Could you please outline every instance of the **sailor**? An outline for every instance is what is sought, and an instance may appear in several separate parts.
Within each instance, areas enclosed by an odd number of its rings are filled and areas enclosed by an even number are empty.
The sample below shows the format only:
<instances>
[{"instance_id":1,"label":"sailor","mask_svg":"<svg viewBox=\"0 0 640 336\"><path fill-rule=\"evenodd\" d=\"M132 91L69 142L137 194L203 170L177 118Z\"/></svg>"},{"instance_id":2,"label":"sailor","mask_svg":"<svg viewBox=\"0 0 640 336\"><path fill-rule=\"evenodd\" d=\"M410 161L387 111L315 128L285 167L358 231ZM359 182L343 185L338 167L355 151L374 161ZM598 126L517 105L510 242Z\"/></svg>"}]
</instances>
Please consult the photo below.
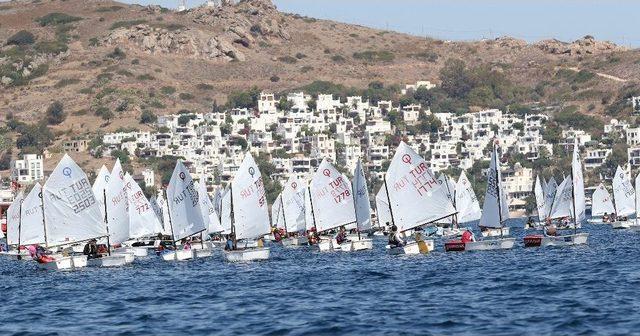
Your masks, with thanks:
<instances>
[{"instance_id":1,"label":"sailor","mask_svg":"<svg viewBox=\"0 0 640 336\"><path fill-rule=\"evenodd\" d=\"M472 231L468 230L465 230L462 235L461 238L461 242L464 243L473 242L475 241L475 237Z\"/></svg>"},{"instance_id":2,"label":"sailor","mask_svg":"<svg viewBox=\"0 0 640 336\"><path fill-rule=\"evenodd\" d=\"M182 244L183 250L189 250L191 249L191 245L190 241L185 238L185 239L182 240Z\"/></svg>"},{"instance_id":3,"label":"sailor","mask_svg":"<svg viewBox=\"0 0 640 336\"><path fill-rule=\"evenodd\" d=\"M344 226L343 226L341 227L340 227L339 231L335 238L337 243L340 245L341 244L347 240L346 237L346 230Z\"/></svg>"},{"instance_id":4,"label":"sailor","mask_svg":"<svg viewBox=\"0 0 640 336\"><path fill-rule=\"evenodd\" d=\"M400 247L405 245L404 241L400 238L397 227L395 224L391 226L391 231L389 235L389 245L393 247Z\"/></svg>"},{"instance_id":5,"label":"sailor","mask_svg":"<svg viewBox=\"0 0 640 336\"><path fill-rule=\"evenodd\" d=\"M98 253L98 248L96 239L92 239L84 246L83 253L83 254L87 256L88 259L92 259L99 258L102 256Z\"/></svg>"},{"instance_id":6,"label":"sailor","mask_svg":"<svg viewBox=\"0 0 640 336\"><path fill-rule=\"evenodd\" d=\"M605 212L602 219L603 219L603 223L604 221L605 223L609 221L609 216L607 212Z\"/></svg>"},{"instance_id":7,"label":"sailor","mask_svg":"<svg viewBox=\"0 0 640 336\"><path fill-rule=\"evenodd\" d=\"M529 217L526 225L526 228L532 228L534 225L534 221L532 217Z\"/></svg>"},{"instance_id":8,"label":"sailor","mask_svg":"<svg viewBox=\"0 0 640 336\"><path fill-rule=\"evenodd\" d=\"M555 226L551 226L547 228L545 232L547 236L557 236L557 230Z\"/></svg>"},{"instance_id":9,"label":"sailor","mask_svg":"<svg viewBox=\"0 0 640 336\"><path fill-rule=\"evenodd\" d=\"M229 251L237 249L234 243L234 234L232 233L228 235L227 241L225 245L225 250Z\"/></svg>"}]
</instances>

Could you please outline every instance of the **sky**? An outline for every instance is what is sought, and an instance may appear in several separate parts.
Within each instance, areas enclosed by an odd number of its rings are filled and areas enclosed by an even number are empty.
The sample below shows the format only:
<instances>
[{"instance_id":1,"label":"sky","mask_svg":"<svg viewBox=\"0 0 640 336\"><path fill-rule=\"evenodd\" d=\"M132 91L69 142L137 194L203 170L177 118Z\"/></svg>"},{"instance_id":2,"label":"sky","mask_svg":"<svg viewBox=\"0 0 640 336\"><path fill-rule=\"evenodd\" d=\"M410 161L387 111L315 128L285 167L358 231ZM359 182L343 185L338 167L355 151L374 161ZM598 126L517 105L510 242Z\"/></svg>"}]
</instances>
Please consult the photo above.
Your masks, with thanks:
<instances>
[{"instance_id":1,"label":"sky","mask_svg":"<svg viewBox=\"0 0 640 336\"><path fill-rule=\"evenodd\" d=\"M537 41L542 39L555 38L565 41L572 41L586 35L592 35L601 40L609 40L625 46L640 47L640 25L634 24L640 14L640 1L624 0L385 0L273 0L280 10L313 17L363 25L376 28L393 30L421 36L427 36L449 40L475 40L485 38L493 38L506 35L531 41ZM146 4L153 3L172 8L177 7L179 0L128 0L124 2ZM187 0L187 6L197 6L205 0Z\"/></svg>"}]
</instances>

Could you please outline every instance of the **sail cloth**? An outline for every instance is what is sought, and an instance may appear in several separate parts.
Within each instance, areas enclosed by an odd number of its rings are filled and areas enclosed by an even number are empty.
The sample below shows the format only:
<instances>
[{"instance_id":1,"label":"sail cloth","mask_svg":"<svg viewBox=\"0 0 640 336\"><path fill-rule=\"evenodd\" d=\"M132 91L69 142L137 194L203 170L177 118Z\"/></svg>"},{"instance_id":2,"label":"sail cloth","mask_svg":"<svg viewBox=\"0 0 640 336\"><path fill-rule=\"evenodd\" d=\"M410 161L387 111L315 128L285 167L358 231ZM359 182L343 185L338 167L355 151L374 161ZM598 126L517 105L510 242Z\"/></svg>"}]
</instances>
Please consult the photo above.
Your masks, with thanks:
<instances>
[{"instance_id":1,"label":"sail cloth","mask_svg":"<svg viewBox=\"0 0 640 336\"><path fill-rule=\"evenodd\" d=\"M224 228L221 226L219 218L214 205L208 195L204 182L198 184L198 191L201 196L201 212L203 216L203 219L207 225L207 234L213 234L223 232Z\"/></svg>"},{"instance_id":2,"label":"sail cloth","mask_svg":"<svg viewBox=\"0 0 640 336\"><path fill-rule=\"evenodd\" d=\"M550 214L550 218L555 219L569 217L573 217L573 185L570 177L566 177L563 181L558 187L556 193L551 210Z\"/></svg>"},{"instance_id":3,"label":"sail cloth","mask_svg":"<svg viewBox=\"0 0 640 336\"><path fill-rule=\"evenodd\" d=\"M107 224L111 244L119 244L129 239L130 229L129 206L127 199L127 191L125 181L125 174L123 170L119 159L117 159L112 170L109 180L106 187L106 196L105 209L107 217Z\"/></svg>"},{"instance_id":4,"label":"sail cloth","mask_svg":"<svg viewBox=\"0 0 640 336\"><path fill-rule=\"evenodd\" d=\"M541 183L540 177L537 175L534 189L534 193L538 215L539 222L544 223L546 219L548 212L546 208L546 201L544 191L544 187Z\"/></svg>"},{"instance_id":5,"label":"sail cloth","mask_svg":"<svg viewBox=\"0 0 640 336\"><path fill-rule=\"evenodd\" d=\"M386 227L388 223L389 227L393 221L390 213L388 199L385 187L383 184L376 195L375 202L376 200L376 212L378 224L379 227Z\"/></svg>"},{"instance_id":6,"label":"sail cloth","mask_svg":"<svg viewBox=\"0 0 640 336\"><path fill-rule=\"evenodd\" d=\"M475 221L481 219L482 212L479 203L472 186L464 171L462 171L455 187L455 207L458 212L457 219L459 223L463 223Z\"/></svg>"},{"instance_id":7,"label":"sail cloth","mask_svg":"<svg viewBox=\"0 0 640 336\"><path fill-rule=\"evenodd\" d=\"M444 186L443 190L446 194L450 201L455 204L455 185L452 181L447 175L443 174L441 174L438 178L438 183Z\"/></svg>"},{"instance_id":8,"label":"sail cloth","mask_svg":"<svg viewBox=\"0 0 640 336\"><path fill-rule=\"evenodd\" d=\"M558 186L556 181L554 177L551 177L551 178L547 184L547 186L545 190L545 201L546 217L549 217L551 214L551 212L554 201Z\"/></svg>"},{"instance_id":9,"label":"sail cloth","mask_svg":"<svg viewBox=\"0 0 640 336\"><path fill-rule=\"evenodd\" d=\"M443 186L438 183L427 162L405 143L401 142L385 175L385 181L388 192L387 196L390 204L393 222L400 232L433 222L452 215L456 213L454 206L448 198Z\"/></svg>"},{"instance_id":10,"label":"sail cloth","mask_svg":"<svg viewBox=\"0 0 640 336\"><path fill-rule=\"evenodd\" d=\"M496 228L503 227L502 222L508 218L508 206L502 185L501 173L498 158L497 146L495 143L491 157L490 166L487 173L487 187L481 216L479 226Z\"/></svg>"},{"instance_id":11,"label":"sail cloth","mask_svg":"<svg viewBox=\"0 0 640 336\"><path fill-rule=\"evenodd\" d=\"M603 184L601 183L594 192L592 196L592 216L596 217L600 217L606 214L611 214L615 213L615 209L612 201L611 196Z\"/></svg>"},{"instance_id":12,"label":"sail cloth","mask_svg":"<svg viewBox=\"0 0 640 336\"><path fill-rule=\"evenodd\" d=\"M313 209L311 205L309 186L308 186L304 189L305 219L305 227L307 231L315 228L315 223Z\"/></svg>"},{"instance_id":13,"label":"sail cloth","mask_svg":"<svg viewBox=\"0 0 640 336\"><path fill-rule=\"evenodd\" d=\"M135 238L150 237L162 232L162 226L151 204L146 197L137 182L134 181L130 174L125 174L125 186L128 204L129 224L129 238Z\"/></svg>"},{"instance_id":14,"label":"sail cloth","mask_svg":"<svg viewBox=\"0 0 640 336\"><path fill-rule=\"evenodd\" d=\"M640 174L638 174L635 180L635 188L636 190L640 190ZM639 198L637 194L636 196L635 202L636 212L637 214L639 209L640 211L640 196ZM640 225L640 216L636 215L636 225Z\"/></svg>"},{"instance_id":15,"label":"sail cloth","mask_svg":"<svg viewBox=\"0 0 640 336\"><path fill-rule=\"evenodd\" d=\"M613 194L615 202L615 210L617 216L628 216L635 213L635 191L631 182L620 166L618 166L613 180Z\"/></svg>"},{"instance_id":16,"label":"sail cloth","mask_svg":"<svg viewBox=\"0 0 640 336\"><path fill-rule=\"evenodd\" d=\"M280 229L281 228L286 230L283 217L282 210L282 193L280 193L276 198L271 208L271 212L272 226L273 226Z\"/></svg>"},{"instance_id":17,"label":"sail cloth","mask_svg":"<svg viewBox=\"0 0 640 336\"><path fill-rule=\"evenodd\" d=\"M162 218L162 211L158 203L157 197L154 194L150 199L149 201L152 208L157 218L161 225L161 227L163 223Z\"/></svg>"},{"instance_id":18,"label":"sail cloth","mask_svg":"<svg viewBox=\"0 0 640 336\"><path fill-rule=\"evenodd\" d=\"M169 218L172 230L173 240L179 240L194 235L206 230L206 227L202 217L200 203L200 197L190 173L181 160L178 160L167 189L167 195L169 214Z\"/></svg>"},{"instance_id":19,"label":"sail cloth","mask_svg":"<svg viewBox=\"0 0 640 336\"><path fill-rule=\"evenodd\" d=\"M78 165L66 153L52 173L43 188L45 225L47 234L47 246L70 244L100 237L107 235L99 205L86 175Z\"/></svg>"},{"instance_id":20,"label":"sail cloth","mask_svg":"<svg viewBox=\"0 0 640 336\"><path fill-rule=\"evenodd\" d=\"M231 193L228 188L223 194L221 200L221 207L220 205L221 213L220 215L221 219L221 224L224 230L222 234L230 234L232 225L231 220L232 209L231 208Z\"/></svg>"},{"instance_id":21,"label":"sail cloth","mask_svg":"<svg viewBox=\"0 0 640 336\"><path fill-rule=\"evenodd\" d=\"M286 232L300 232L306 230L305 219L304 191L305 187L304 184L294 176L287 181L281 194L282 212L286 226Z\"/></svg>"},{"instance_id":22,"label":"sail cloth","mask_svg":"<svg viewBox=\"0 0 640 336\"><path fill-rule=\"evenodd\" d=\"M372 229L371 216L371 208L368 189L365 174L360 160L359 159L354 170L353 189L355 201L355 206L357 225L358 231L364 231Z\"/></svg>"},{"instance_id":23,"label":"sail cloth","mask_svg":"<svg viewBox=\"0 0 640 336\"><path fill-rule=\"evenodd\" d=\"M21 225L21 205L24 199L24 192L21 190L7 210L7 245L15 245L19 244L18 239L19 241L19 228Z\"/></svg>"},{"instance_id":24,"label":"sail cloth","mask_svg":"<svg viewBox=\"0 0 640 336\"><path fill-rule=\"evenodd\" d=\"M97 176L92 187L92 189L100 206L101 212L104 213L104 192L108 183L110 177L110 173L108 169L103 165L99 171Z\"/></svg>"},{"instance_id":25,"label":"sail cloth","mask_svg":"<svg viewBox=\"0 0 640 336\"><path fill-rule=\"evenodd\" d=\"M573 155L572 162L572 185L573 192L575 211L575 219L576 223L580 224L586 220L586 200L584 188L584 179L582 169L582 163L579 152L579 147L577 137L574 141Z\"/></svg>"},{"instance_id":26,"label":"sail cloth","mask_svg":"<svg viewBox=\"0 0 640 336\"><path fill-rule=\"evenodd\" d=\"M233 221L232 221L236 239L253 239L258 238L270 233L270 224L267 201L262 177L258 166L250 153L248 153L241 164L231 184L231 192L233 215Z\"/></svg>"},{"instance_id":27,"label":"sail cloth","mask_svg":"<svg viewBox=\"0 0 640 336\"><path fill-rule=\"evenodd\" d=\"M311 199L317 231L321 232L345 225L351 224L356 222L354 202L349 181L326 159L324 159L314 175L310 185Z\"/></svg>"},{"instance_id":28,"label":"sail cloth","mask_svg":"<svg viewBox=\"0 0 640 336\"><path fill-rule=\"evenodd\" d=\"M20 234L20 245L44 244L45 240L43 223L42 208L42 202L41 198L42 192L42 186L37 182L24 200L22 206L22 220Z\"/></svg>"},{"instance_id":29,"label":"sail cloth","mask_svg":"<svg viewBox=\"0 0 640 336\"><path fill-rule=\"evenodd\" d=\"M169 217L168 203L166 197L164 193L160 193L157 197L156 201L159 209L160 209L160 213L161 219L160 221L162 225L162 234L170 236L172 235L171 229L171 225Z\"/></svg>"}]
</instances>

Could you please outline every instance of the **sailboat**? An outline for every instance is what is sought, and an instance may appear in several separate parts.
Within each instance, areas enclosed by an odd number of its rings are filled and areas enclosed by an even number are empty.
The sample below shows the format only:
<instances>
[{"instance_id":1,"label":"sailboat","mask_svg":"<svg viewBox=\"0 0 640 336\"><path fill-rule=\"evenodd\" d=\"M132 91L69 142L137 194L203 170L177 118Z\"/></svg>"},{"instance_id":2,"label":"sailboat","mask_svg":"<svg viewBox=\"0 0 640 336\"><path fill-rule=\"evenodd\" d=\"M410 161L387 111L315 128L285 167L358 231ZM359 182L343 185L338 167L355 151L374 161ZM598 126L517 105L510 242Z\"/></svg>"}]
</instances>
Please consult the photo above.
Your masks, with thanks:
<instances>
[{"instance_id":1,"label":"sailboat","mask_svg":"<svg viewBox=\"0 0 640 336\"><path fill-rule=\"evenodd\" d=\"M467 177L464 171L462 171L455 187L455 201L454 206L457 211L457 223L469 223L480 219L482 214L481 208L470 181Z\"/></svg>"},{"instance_id":2,"label":"sailboat","mask_svg":"<svg viewBox=\"0 0 640 336\"><path fill-rule=\"evenodd\" d=\"M628 218L628 216L632 215L636 212L635 201L635 191L631 182L620 166L618 166L613 181L613 193L616 217L614 222L611 223L613 229L626 229L630 228L631 223L628 219L624 220L620 218Z\"/></svg>"},{"instance_id":3,"label":"sailboat","mask_svg":"<svg viewBox=\"0 0 640 336\"><path fill-rule=\"evenodd\" d=\"M2 252L2 255L9 257L14 260L28 260L24 258L29 256L28 251L21 251L19 247L25 245L21 240L22 210L24 198L24 191L21 190L7 210L6 217L7 215L7 233L6 237L7 247L16 245L16 250L13 250Z\"/></svg>"},{"instance_id":4,"label":"sailboat","mask_svg":"<svg viewBox=\"0 0 640 336\"><path fill-rule=\"evenodd\" d=\"M601 183L594 192L592 196L592 218L600 218L601 221L605 215L609 216L609 215L613 216L615 212L615 208L611 196L604 185Z\"/></svg>"},{"instance_id":5,"label":"sailboat","mask_svg":"<svg viewBox=\"0 0 640 336\"><path fill-rule=\"evenodd\" d=\"M384 177L384 185L391 223L397 227L398 233L402 233L424 225L433 224L447 217L454 215L456 211L444 190L444 186L438 183L427 162L405 143L401 142L394 156ZM387 244L387 251L392 254L414 254L425 253L434 249L434 240L424 240L425 245L418 241L410 241L401 247L393 247ZM429 251L424 251L425 247Z\"/></svg>"},{"instance_id":6,"label":"sailboat","mask_svg":"<svg viewBox=\"0 0 640 336\"><path fill-rule=\"evenodd\" d=\"M176 241L199 234L207 229L203 220L200 203L201 199L191 175L186 167L181 160L178 160L175 167L166 192L168 202L167 213L167 218L171 234L174 250L170 251L165 251L162 255L163 260L168 261L176 260L178 261L192 259L196 256L192 248L186 248L178 249Z\"/></svg>"},{"instance_id":7,"label":"sailboat","mask_svg":"<svg viewBox=\"0 0 640 336\"><path fill-rule=\"evenodd\" d=\"M534 187L534 195L536 203L536 207L538 216L538 223L537 227L543 226L546 220L548 212L547 207L545 191L546 183L543 178L541 184L540 176L536 176L536 181ZM524 227L528 229L535 227Z\"/></svg>"},{"instance_id":8,"label":"sailboat","mask_svg":"<svg viewBox=\"0 0 640 336\"><path fill-rule=\"evenodd\" d=\"M545 235L528 235L524 237L524 243L525 247L553 246L561 246L586 244L588 239L588 233L578 233L577 230L585 219L585 205L584 182L578 144L575 139L573 151L571 175L564 180L558 188L557 194L554 200L551 212L551 217L560 217L559 215L566 217L572 216L574 221L573 226L574 234L555 236Z\"/></svg>"},{"instance_id":9,"label":"sailboat","mask_svg":"<svg viewBox=\"0 0 640 336\"><path fill-rule=\"evenodd\" d=\"M392 218L391 220L390 208L388 202L388 197L386 193L386 189L384 185L379 188L378 193L376 193L375 201L376 207L376 218L378 225L378 230L373 235L384 235L386 230L387 232L391 226Z\"/></svg>"},{"instance_id":10,"label":"sailboat","mask_svg":"<svg viewBox=\"0 0 640 336\"><path fill-rule=\"evenodd\" d=\"M110 178L110 173L108 169L105 165L102 165L97 175L93 185L92 189L100 205L101 213L104 213L104 200L103 193L106 188Z\"/></svg>"},{"instance_id":11,"label":"sailboat","mask_svg":"<svg viewBox=\"0 0 640 336\"><path fill-rule=\"evenodd\" d=\"M347 179L325 158L319 166L311 181L308 188L309 192L311 213L314 226L317 234L320 235L324 232L340 227L356 223L355 207L351 189L351 185ZM320 251L331 251L339 249L336 239L332 237L320 236L320 240L318 244Z\"/></svg>"},{"instance_id":12,"label":"sailboat","mask_svg":"<svg viewBox=\"0 0 640 336\"><path fill-rule=\"evenodd\" d=\"M270 249L259 245L255 247L242 246L242 241L255 241L270 233L270 224L267 201L261 173L258 166L249 152L243 160L232 182L228 193L230 201L229 209L230 213L231 235L233 242L234 250L223 251L228 262L236 262L264 260L269 259Z\"/></svg>"},{"instance_id":13,"label":"sailboat","mask_svg":"<svg viewBox=\"0 0 640 336\"><path fill-rule=\"evenodd\" d=\"M490 165L487 175L487 187L483 206L482 215L478 226L501 232L504 236L504 221L509 218L509 213L506 200L503 189L497 149L497 144L494 144ZM515 238L501 238L485 239L477 241L466 242L460 241L452 241L445 243L445 251L463 251L486 250L511 249L515 243Z\"/></svg>"},{"instance_id":14,"label":"sailboat","mask_svg":"<svg viewBox=\"0 0 640 336\"><path fill-rule=\"evenodd\" d=\"M551 215L551 211L554 200L558 189L558 185L554 177L551 177L551 178L547 184L545 189L545 208L546 210L545 219L542 223L546 223L546 219Z\"/></svg>"},{"instance_id":15,"label":"sailboat","mask_svg":"<svg viewBox=\"0 0 640 336\"><path fill-rule=\"evenodd\" d=\"M61 246L67 246L101 238L107 237L108 233L105 228L99 204L86 175L70 156L65 154L44 185L41 194L41 206L43 210L43 229L45 249ZM51 261L38 264L40 268L51 270L72 269L87 266L87 255L75 255L67 257L56 257Z\"/></svg>"},{"instance_id":16,"label":"sailboat","mask_svg":"<svg viewBox=\"0 0 640 336\"><path fill-rule=\"evenodd\" d=\"M278 207L279 213L279 224L283 226L285 230L285 236L282 240L283 247L293 247L308 244L308 240L303 234L306 229L305 216L304 195L305 185L295 177L291 177L285 185L279 199L280 203Z\"/></svg>"},{"instance_id":17,"label":"sailboat","mask_svg":"<svg viewBox=\"0 0 640 336\"><path fill-rule=\"evenodd\" d=\"M201 179L201 182L195 184L200 198L201 215L202 215L204 224L207 228L206 232L206 237L202 232L200 235L200 244L195 244L191 246L195 251L196 257L200 258L207 257L212 255L212 242L205 242L206 238L211 234L217 234L225 230L220 225L218 216L215 211L214 206L210 198L209 198L204 179Z\"/></svg>"},{"instance_id":18,"label":"sailboat","mask_svg":"<svg viewBox=\"0 0 640 336\"><path fill-rule=\"evenodd\" d=\"M366 232L372 229L371 214L371 208L370 204L369 193L363 168L360 160L358 160L354 172L354 177L352 183L352 193L354 200L355 208L357 237L350 236L348 240L340 245L342 251L354 251L369 250L373 249L373 239L362 237L360 233Z\"/></svg>"},{"instance_id":19,"label":"sailboat","mask_svg":"<svg viewBox=\"0 0 640 336\"><path fill-rule=\"evenodd\" d=\"M640 231L640 219L638 215L640 212L640 192L636 192L635 195L635 200L636 218L634 224L629 227L634 231ZM639 173L636 177L635 182L635 190L640 190L640 175Z\"/></svg>"}]
</instances>

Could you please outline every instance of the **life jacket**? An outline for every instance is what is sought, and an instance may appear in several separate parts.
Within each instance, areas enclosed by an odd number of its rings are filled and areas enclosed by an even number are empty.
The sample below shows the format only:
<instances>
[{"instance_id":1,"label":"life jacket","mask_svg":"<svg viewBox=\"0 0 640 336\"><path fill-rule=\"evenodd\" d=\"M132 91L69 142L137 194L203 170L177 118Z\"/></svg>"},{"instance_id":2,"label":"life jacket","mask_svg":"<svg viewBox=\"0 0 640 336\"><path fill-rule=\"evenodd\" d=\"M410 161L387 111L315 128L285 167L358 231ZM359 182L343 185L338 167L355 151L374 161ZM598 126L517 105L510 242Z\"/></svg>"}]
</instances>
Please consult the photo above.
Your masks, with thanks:
<instances>
[{"instance_id":1,"label":"life jacket","mask_svg":"<svg viewBox=\"0 0 640 336\"><path fill-rule=\"evenodd\" d=\"M472 242L473 241L472 237L472 233L470 231L466 231L462 234L461 241L464 243Z\"/></svg>"}]
</instances>

